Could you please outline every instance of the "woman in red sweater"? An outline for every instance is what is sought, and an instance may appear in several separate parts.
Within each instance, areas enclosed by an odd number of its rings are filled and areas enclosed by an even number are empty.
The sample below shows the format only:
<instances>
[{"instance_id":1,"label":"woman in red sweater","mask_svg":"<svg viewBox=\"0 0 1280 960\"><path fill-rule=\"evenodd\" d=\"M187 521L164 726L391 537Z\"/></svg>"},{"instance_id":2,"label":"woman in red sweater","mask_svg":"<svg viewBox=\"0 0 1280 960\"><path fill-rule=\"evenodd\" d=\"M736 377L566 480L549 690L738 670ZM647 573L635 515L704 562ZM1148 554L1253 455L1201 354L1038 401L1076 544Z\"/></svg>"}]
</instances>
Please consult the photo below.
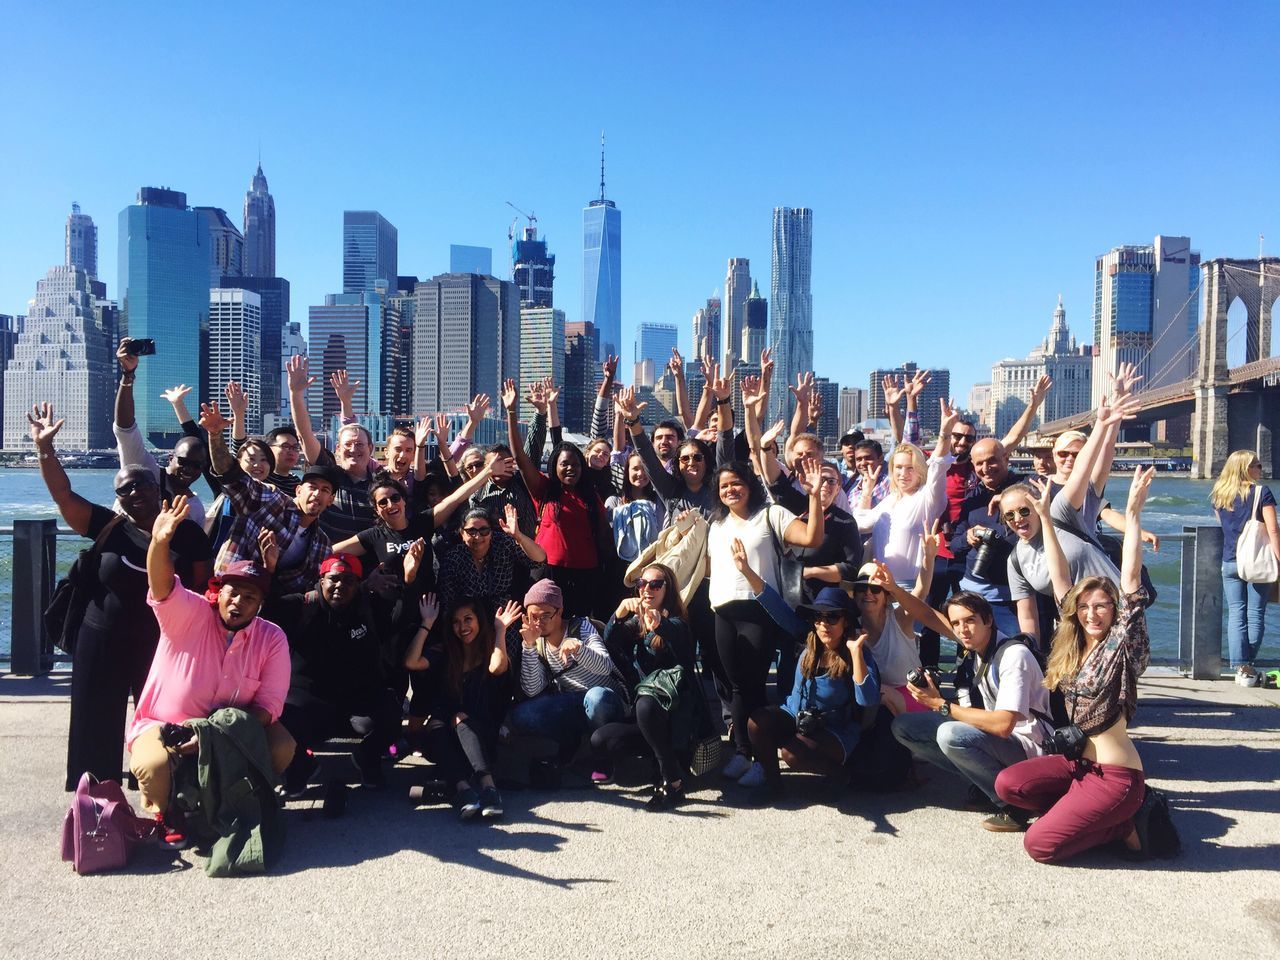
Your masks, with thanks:
<instances>
[{"instance_id":1,"label":"woman in red sweater","mask_svg":"<svg viewBox=\"0 0 1280 960\"><path fill-rule=\"evenodd\" d=\"M584 480L587 466L584 456L576 445L564 441L553 446L549 460L551 475L543 474L525 452L519 429L517 410L518 392L514 381L509 379L504 384L502 399L506 412L510 447L515 453L518 468L538 511L539 525L535 541L547 554L546 575L558 584L563 595L565 615L599 617L601 605L608 605L602 571L610 567L611 549L603 505L593 486Z\"/></svg>"}]
</instances>

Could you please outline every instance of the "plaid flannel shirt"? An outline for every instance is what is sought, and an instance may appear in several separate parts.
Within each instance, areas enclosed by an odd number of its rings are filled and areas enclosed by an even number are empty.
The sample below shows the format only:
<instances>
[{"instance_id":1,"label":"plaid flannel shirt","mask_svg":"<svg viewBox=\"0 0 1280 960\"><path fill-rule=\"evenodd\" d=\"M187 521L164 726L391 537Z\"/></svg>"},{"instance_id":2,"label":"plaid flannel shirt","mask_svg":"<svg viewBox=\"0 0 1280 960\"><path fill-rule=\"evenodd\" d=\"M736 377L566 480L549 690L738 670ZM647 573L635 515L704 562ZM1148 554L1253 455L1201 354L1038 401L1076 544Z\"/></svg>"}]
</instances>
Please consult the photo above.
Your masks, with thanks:
<instances>
[{"instance_id":1,"label":"plaid flannel shirt","mask_svg":"<svg viewBox=\"0 0 1280 960\"><path fill-rule=\"evenodd\" d=\"M297 536L305 539L305 553L301 564L287 569L277 569L274 576L273 593L303 593L313 588L319 576L320 563L331 551L330 540L317 522L304 527L301 523L302 514L291 497L248 476L234 461L225 474L220 475L223 491L231 503L235 514L227 539L219 551L215 565L215 576L236 560L259 561L258 536L265 528L275 533L281 556L286 555Z\"/></svg>"}]
</instances>

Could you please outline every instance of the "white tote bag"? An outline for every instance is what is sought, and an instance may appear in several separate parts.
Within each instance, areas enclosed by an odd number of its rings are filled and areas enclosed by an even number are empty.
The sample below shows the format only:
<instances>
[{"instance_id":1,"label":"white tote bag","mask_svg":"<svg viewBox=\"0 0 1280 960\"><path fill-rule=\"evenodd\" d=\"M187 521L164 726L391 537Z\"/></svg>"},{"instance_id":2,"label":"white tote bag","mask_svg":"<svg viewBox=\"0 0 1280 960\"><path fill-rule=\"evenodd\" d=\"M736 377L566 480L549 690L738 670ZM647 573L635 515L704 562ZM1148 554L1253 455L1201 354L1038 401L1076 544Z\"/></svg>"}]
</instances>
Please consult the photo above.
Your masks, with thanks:
<instances>
[{"instance_id":1,"label":"white tote bag","mask_svg":"<svg viewBox=\"0 0 1280 960\"><path fill-rule=\"evenodd\" d=\"M1245 523L1236 546L1236 557L1237 573L1240 579L1252 583L1271 583L1280 578L1280 564L1272 550L1265 526L1257 517L1261 485L1255 483L1249 518Z\"/></svg>"}]
</instances>

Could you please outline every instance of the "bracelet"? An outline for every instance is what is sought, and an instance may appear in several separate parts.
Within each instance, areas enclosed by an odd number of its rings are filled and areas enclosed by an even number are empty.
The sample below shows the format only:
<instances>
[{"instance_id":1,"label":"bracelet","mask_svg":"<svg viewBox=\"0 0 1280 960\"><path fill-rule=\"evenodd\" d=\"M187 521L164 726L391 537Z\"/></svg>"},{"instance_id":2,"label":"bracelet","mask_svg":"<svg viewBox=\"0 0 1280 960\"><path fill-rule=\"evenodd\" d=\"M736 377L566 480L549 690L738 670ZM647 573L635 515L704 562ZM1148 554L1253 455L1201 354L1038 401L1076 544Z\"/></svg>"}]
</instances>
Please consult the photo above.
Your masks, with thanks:
<instances>
[{"instance_id":1,"label":"bracelet","mask_svg":"<svg viewBox=\"0 0 1280 960\"><path fill-rule=\"evenodd\" d=\"M732 401L727 397L725 398L720 398L716 400L717 405L729 405Z\"/></svg>"},{"instance_id":2,"label":"bracelet","mask_svg":"<svg viewBox=\"0 0 1280 960\"><path fill-rule=\"evenodd\" d=\"M120 384L123 386L132 386L134 383L136 378L136 374L127 374L121 376Z\"/></svg>"}]
</instances>

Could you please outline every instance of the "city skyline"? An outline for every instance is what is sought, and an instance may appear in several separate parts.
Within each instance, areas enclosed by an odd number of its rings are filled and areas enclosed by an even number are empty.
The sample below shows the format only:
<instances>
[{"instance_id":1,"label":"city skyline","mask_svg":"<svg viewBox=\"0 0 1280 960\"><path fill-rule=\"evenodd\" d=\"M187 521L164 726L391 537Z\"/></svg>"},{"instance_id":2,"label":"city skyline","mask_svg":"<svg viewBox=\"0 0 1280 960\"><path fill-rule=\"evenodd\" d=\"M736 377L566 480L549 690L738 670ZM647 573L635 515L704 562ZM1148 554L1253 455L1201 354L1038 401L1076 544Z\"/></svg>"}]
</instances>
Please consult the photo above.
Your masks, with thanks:
<instances>
[{"instance_id":1,"label":"city skyline","mask_svg":"<svg viewBox=\"0 0 1280 960\"><path fill-rule=\"evenodd\" d=\"M226 109L221 93L183 72L181 44L100 74L91 86L46 67L60 55L55 13L34 8L14 11L12 29L28 39L12 52L11 75L24 77L24 92L0 103L8 128L40 132L39 162L0 185L8 227L0 241L0 313L21 315L38 279L61 259L58 235L72 200L99 225L99 273L116 299L116 215L142 183L174 183L196 203L223 208L235 219L260 153L278 212L276 274L291 280L294 321L340 286L341 252L333 241L344 209L377 209L400 229L402 271L428 277L446 271L448 245L459 240L506 250L511 201L535 210L560 259L556 303L580 322L582 206L599 180L599 131L609 134L609 194L627 214L622 344L644 320L678 324L683 352L690 354L688 318L723 279L728 257L747 258L768 297L769 215L776 204L804 203L820 218L813 252L814 354L835 380L860 383L862 371L913 357L925 366L950 366L959 398L1003 355L1021 356L1043 333L1044 305L1062 291L1084 342L1097 255L1118 245L1150 243L1157 234L1190 236L1205 258L1257 255L1259 234L1280 239L1280 185L1249 175L1274 163L1280 132L1254 121L1238 89L1265 88L1280 11L1257 6L1244 33L1170 7L1100 33L1090 19L1067 10L1030 9L1020 18L931 6L927 33L903 13L830 7L813 12L826 26L814 36L809 18L774 9L726 18L720 4L685 12L679 33L659 46L637 11L547 12L524 36L542 65L538 150L518 150L475 103L504 103L510 78L474 77L468 97L442 103L432 129L402 131L398 152L333 152L332 118L405 89L430 89L458 76L475 26L461 10L441 9L432 30L460 40L429 60L343 78L315 72L314 65L341 54L340 34L329 17L294 23L279 10L254 11L255 28L274 39L270 70L241 41L244 8L170 11L173 26L225 51L221 70L261 78L254 96L212 142L205 119ZM1104 103L1136 75L1160 76L1170 64L1200 63L1231 50L1231 75L1198 77L1175 97L1144 100L1142 123ZM786 116L790 132L765 150L701 151L689 149L711 115L728 130L759 130ZM83 8L77 21L107 46L137 43L142 14ZM57 128L40 104L80 99L109 134L85 152L72 126ZM804 69L782 76L765 66L781 46L805 49ZM1225 149L1216 137L1193 135L1207 115L1224 129L1258 129ZM1002 261L998 292L972 260L996 252ZM1250 191L1198 190L1194 183L1252 182ZM952 332L978 329L986 342L948 342ZM887 83L905 59L918 65L909 78ZM157 69L176 77L158 90L145 79ZM588 41L603 30L617 39L603 48ZM843 107L851 89L875 93ZM447 150L436 143L440 129L450 130ZM875 337L872 350L851 329Z\"/></svg>"}]
</instances>

